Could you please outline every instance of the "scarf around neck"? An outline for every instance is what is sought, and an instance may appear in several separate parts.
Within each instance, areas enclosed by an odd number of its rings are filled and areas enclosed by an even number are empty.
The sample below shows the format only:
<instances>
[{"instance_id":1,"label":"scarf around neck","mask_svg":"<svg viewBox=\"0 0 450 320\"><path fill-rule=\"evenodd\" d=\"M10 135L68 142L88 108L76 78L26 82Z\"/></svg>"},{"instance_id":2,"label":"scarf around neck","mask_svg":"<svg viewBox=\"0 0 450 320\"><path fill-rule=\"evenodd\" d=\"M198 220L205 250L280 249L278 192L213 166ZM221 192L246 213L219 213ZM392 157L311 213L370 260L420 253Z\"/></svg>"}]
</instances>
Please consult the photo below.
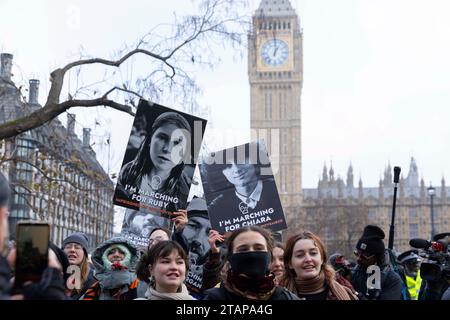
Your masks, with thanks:
<instances>
[{"instance_id":1,"label":"scarf around neck","mask_svg":"<svg viewBox=\"0 0 450 320\"><path fill-rule=\"evenodd\" d=\"M99 280L100 287L103 289L108 290L120 288L124 286L129 286L136 278L135 274L130 271L125 269L126 270L112 270L102 273L98 273L94 276Z\"/></svg>"},{"instance_id":2,"label":"scarf around neck","mask_svg":"<svg viewBox=\"0 0 450 320\"><path fill-rule=\"evenodd\" d=\"M269 300L273 294L275 292L276 288L274 280L275 276L271 273L269 276L265 276L256 278L250 278L246 275L242 274L237 275L233 273L232 269L229 269L226 276L224 280L224 284L225 288L235 294L248 300Z\"/></svg>"},{"instance_id":3,"label":"scarf around neck","mask_svg":"<svg viewBox=\"0 0 450 320\"><path fill-rule=\"evenodd\" d=\"M178 291L180 292L172 293L163 293L156 291L150 284L147 290L145 295L148 300L197 300L190 295L189 294L187 288L184 283L181 286L181 290Z\"/></svg>"},{"instance_id":4,"label":"scarf around neck","mask_svg":"<svg viewBox=\"0 0 450 320\"><path fill-rule=\"evenodd\" d=\"M295 279L295 283L296 291L299 295L309 295L321 292L322 287L325 291L328 288L327 300L358 300L351 291L350 289L341 285L334 279L329 282L326 281L325 273L322 270L319 275L314 278L305 280L299 279Z\"/></svg>"},{"instance_id":5,"label":"scarf around neck","mask_svg":"<svg viewBox=\"0 0 450 320\"><path fill-rule=\"evenodd\" d=\"M296 278L295 281L295 285L297 293L303 295L308 295L317 293L322 291L324 291L319 289L326 289L326 285L325 276L324 272L321 271L315 278L309 279L300 279Z\"/></svg>"}]
</instances>

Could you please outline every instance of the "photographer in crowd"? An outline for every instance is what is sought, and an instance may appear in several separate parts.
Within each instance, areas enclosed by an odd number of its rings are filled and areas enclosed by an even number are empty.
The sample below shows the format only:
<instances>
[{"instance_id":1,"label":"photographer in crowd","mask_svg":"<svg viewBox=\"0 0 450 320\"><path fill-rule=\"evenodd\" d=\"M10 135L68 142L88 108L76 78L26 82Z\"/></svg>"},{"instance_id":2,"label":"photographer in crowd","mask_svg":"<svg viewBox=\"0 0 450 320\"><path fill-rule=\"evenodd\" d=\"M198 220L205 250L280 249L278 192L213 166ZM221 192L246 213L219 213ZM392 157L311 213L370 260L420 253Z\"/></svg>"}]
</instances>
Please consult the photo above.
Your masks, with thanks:
<instances>
[{"instance_id":1,"label":"photographer in crowd","mask_svg":"<svg viewBox=\"0 0 450 320\"><path fill-rule=\"evenodd\" d=\"M449 251L450 233L442 233L434 236L429 247L425 248L426 260L423 261L421 267L421 275L423 279L422 289L419 295L419 300L450 300L450 262Z\"/></svg>"}]
</instances>

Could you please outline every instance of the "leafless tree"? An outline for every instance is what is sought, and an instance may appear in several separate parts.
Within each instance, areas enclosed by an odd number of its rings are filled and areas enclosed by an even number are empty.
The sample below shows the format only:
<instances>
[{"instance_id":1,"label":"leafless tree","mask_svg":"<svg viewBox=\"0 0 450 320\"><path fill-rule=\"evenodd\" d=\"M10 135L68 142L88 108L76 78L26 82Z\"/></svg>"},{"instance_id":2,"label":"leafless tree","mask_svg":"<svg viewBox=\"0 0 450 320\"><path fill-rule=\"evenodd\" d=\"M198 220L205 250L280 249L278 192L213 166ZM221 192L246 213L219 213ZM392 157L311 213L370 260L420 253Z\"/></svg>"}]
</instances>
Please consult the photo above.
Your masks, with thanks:
<instances>
[{"instance_id":1,"label":"leafless tree","mask_svg":"<svg viewBox=\"0 0 450 320\"><path fill-rule=\"evenodd\" d=\"M82 107L89 108L103 106L121 111L133 116L136 108L136 99L146 97L155 100L168 92L187 103L196 103L194 98L200 89L188 71L194 67L213 67L220 60L213 50L216 45L231 46L239 50L245 40L250 22L249 18L239 14L246 5L246 0L203 0L198 5L198 14L180 17L174 16L174 23L169 25L159 25L143 36L135 44L127 45L114 54L114 59L91 57L82 51L79 59L54 70L50 73L50 87L44 106L24 116L7 122L0 125L0 139L9 138L43 125L73 107ZM103 66L101 75L93 83L80 85L78 81L86 68L96 65ZM124 77L121 70L124 66L133 71ZM72 78L76 82L76 86L69 85ZM132 68L137 65L144 66L144 68ZM167 33L170 36L160 36Z\"/></svg>"},{"instance_id":2,"label":"leafless tree","mask_svg":"<svg viewBox=\"0 0 450 320\"><path fill-rule=\"evenodd\" d=\"M364 227L368 222L368 209L364 204L341 199L330 198L318 200L314 205L309 205L306 209L307 213L305 221L305 228L313 232L323 239L327 246L328 252L331 254L337 252L351 258L355 246L358 239L361 235Z\"/></svg>"}]
</instances>

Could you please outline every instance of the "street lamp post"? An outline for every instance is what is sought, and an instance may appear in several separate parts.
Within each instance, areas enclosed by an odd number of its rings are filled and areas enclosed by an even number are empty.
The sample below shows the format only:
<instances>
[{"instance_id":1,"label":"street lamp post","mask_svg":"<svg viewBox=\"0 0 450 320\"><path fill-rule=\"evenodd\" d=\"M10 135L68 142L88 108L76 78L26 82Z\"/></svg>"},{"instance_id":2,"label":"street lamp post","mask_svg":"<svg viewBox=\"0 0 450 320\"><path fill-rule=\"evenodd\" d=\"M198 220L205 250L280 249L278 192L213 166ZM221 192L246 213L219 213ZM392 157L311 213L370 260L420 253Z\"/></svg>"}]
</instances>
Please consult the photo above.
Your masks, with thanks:
<instances>
[{"instance_id":1,"label":"street lamp post","mask_svg":"<svg viewBox=\"0 0 450 320\"><path fill-rule=\"evenodd\" d=\"M432 186L430 182L430 187L427 188L428 194L430 197L430 206L431 224L431 238L429 239L433 239L433 237L435 234L434 215L434 210L433 201L435 194L435 188L433 187Z\"/></svg>"}]
</instances>

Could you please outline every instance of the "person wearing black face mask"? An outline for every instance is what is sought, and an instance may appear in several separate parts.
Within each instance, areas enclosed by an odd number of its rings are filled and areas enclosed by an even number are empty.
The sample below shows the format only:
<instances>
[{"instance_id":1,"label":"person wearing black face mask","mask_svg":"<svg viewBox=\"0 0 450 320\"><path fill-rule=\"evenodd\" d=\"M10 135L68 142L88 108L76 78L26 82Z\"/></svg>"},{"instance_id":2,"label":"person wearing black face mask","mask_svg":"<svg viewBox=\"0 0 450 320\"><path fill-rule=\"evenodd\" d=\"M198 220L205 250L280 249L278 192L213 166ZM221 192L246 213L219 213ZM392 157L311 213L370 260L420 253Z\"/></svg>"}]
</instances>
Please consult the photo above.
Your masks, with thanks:
<instances>
[{"instance_id":1,"label":"person wearing black face mask","mask_svg":"<svg viewBox=\"0 0 450 320\"><path fill-rule=\"evenodd\" d=\"M269 232L262 228L255 226L250 226L238 230L232 233L228 239L227 260L224 267L226 272L220 287L206 290L204 300L298 300L297 296L286 289L276 285L274 281L275 275L269 271L271 256L271 252L273 248L273 240Z\"/></svg>"}]
</instances>

